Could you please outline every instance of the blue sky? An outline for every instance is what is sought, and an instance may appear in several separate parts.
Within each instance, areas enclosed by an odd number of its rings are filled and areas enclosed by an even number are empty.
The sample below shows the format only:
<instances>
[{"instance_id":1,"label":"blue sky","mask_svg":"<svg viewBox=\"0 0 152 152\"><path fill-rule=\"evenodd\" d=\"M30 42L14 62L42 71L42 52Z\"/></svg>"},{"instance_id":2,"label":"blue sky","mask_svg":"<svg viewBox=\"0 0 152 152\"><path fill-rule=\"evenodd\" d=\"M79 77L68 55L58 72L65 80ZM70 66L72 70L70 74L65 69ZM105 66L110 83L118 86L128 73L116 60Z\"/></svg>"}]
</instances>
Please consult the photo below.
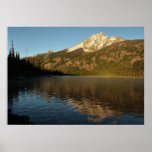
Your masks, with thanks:
<instances>
[{"instance_id":1,"label":"blue sky","mask_svg":"<svg viewBox=\"0 0 152 152\"><path fill-rule=\"evenodd\" d=\"M54 52L62 50L66 48L70 48L86 39L91 36L100 32L103 32L104 35L120 37L122 37L128 40L139 39L144 39L144 28L142 27L8 27L8 52L11 46L11 40L15 41L14 42L14 45L15 51L19 52L21 57L28 56L32 56L37 54L44 53L50 49L52 49Z\"/></svg>"}]
</instances>

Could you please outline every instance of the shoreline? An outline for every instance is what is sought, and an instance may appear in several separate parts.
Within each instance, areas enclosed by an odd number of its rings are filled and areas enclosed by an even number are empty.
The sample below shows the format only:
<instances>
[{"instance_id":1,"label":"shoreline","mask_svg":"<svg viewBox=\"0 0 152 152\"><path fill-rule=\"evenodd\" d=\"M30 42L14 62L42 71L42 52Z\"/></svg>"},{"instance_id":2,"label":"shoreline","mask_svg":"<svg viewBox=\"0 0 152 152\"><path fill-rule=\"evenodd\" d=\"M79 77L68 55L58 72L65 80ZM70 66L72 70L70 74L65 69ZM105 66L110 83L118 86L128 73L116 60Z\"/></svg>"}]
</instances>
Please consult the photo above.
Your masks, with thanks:
<instances>
[{"instance_id":1,"label":"shoreline","mask_svg":"<svg viewBox=\"0 0 152 152\"><path fill-rule=\"evenodd\" d=\"M113 78L117 79L115 78L126 79L143 79L144 81L144 77L135 77L121 76L97 76L93 75L95 76L85 75L42 75L40 76L30 76L32 77L28 76L30 77L18 76L13 76L9 77L8 75L8 81L15 81L13 80L18 81L25 81L31 79L36 79L48 77L91 77L89 78L93 77L91 78L95 77L100 78L105 78L107 79L110 78L108 79Z\"/></svg>"},{"instance_id":2,"label":"shoreline","mask_svg":"<svg viewBox=\"0 0 152 152\"><path fill-rule=\"evenodd\" d=\"M135 77L121 76L99 76L91 75L93 76L85 75L63 75L61 76L65 76L69 77L67 76L73 77L71 76L82 77L95 77L108 78L122 78L135 79L144 79L144 77ZM58 76L60 75L55 75Z\"/></svg>"}]
</instances>

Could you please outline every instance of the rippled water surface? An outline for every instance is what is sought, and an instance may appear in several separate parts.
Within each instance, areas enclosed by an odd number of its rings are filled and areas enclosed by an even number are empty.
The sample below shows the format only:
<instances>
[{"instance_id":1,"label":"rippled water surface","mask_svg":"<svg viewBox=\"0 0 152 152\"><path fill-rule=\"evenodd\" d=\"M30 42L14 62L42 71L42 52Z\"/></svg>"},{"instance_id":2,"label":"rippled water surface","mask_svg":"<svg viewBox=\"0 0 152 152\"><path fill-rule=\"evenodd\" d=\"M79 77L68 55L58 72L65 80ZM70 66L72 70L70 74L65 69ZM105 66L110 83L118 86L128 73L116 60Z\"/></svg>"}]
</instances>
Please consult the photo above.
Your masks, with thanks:
<instances>
[{"instance_id":1,"label":"rippled water surface","mask_svg":"<svg viewBox=\"0 0 152 152\"><path fill-rule=\"evenodd\" d=\"M11 123L17 123L14 119L18 119L23 116L26 116L30 121L24 123L41 124L144 124L144 79L132 79L110 78L93 77L57 76L53 76L55 77L50 77L12 81L9 81L8 86L8 107L11 115L8 115L8 121L11 116Z\"/></svg>"}]
</instances>

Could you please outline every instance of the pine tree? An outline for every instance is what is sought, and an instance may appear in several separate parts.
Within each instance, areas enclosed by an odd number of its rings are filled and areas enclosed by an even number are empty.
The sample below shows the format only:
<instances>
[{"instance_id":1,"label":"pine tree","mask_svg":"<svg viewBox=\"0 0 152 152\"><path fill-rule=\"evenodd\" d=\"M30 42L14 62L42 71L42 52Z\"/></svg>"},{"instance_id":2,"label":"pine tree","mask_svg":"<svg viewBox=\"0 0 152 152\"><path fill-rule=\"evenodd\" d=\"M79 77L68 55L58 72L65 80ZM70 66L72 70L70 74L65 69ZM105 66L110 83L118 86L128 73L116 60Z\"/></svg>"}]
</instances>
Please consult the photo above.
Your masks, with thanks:
<instances>
[{"instance_id":1,"label":"pine tree","mask_svg":"<svg viewBox=\"0 0 152 152\"><path fill-rule=\"evenodd\" d=\"M20 61L20 54L18 52L18 58Z\"/></svg>"},{"instance_id":2,"label":"pine tree","mask_svg":"<svg viewBox=\"0 0 152 152\"><path fill-rule=\"evenodd\" d=\"M18 60L20 60L20 56L18 52L16 52L16 54L15 58Z\"/></svg>"},{"instance_id":3,"label":"pine tree","mask_svg":"<svg viewBox=\"0 0 152 152\"><path fill-rule=\"evenodd\" d=\"M15 57L14 46L13 45L13 41L12 39L11 44L10 55L11 59L14 59Z\"/></svg>"},{"instance_id":4,"label":"pine tree","mask_svg":"<svg viewBox=\"0 0 152 152\"><path fill-rule=\"evenodd\" d=\"M8 59L11 59L12 55L11 53L11 49L10 49L8 57Z\"/></svg>"}]
</instances>

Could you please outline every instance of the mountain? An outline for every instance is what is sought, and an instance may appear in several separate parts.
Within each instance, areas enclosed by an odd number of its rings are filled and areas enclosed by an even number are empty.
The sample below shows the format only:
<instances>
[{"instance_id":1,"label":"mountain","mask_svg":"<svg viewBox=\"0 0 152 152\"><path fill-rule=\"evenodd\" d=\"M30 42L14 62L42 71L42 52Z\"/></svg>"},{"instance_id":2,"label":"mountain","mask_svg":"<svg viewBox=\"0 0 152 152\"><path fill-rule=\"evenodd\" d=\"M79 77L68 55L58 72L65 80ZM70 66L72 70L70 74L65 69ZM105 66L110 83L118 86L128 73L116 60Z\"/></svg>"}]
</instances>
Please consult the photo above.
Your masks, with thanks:
<instances>
[{"instance_id":1,"label":"mountain","mask_svg":"<svg viewBox=\"0 0 152 152\"><path fill-rule=\"evenodd\" d=\"M120 38L116 38L110 46L110 39L114 38L109 38L103 43L102 48L100 48L101 44L97 39L91 37L92 40L92 44L90 38L83 42L83 47L74 47L74 49L66 49L61 51L50 53L40 54L36 56L27 58L30 62L36 66L40 67L42 69L46 69L50 71L59 71L65 73L63 74L85 75L107 76L132 77L144 77L144 40L124 40ZM89 51L86 51L84 46L87 46L87 47ZM93 52L91 49L92 47L88 47L93 45ZM90 42L90 45L85 45ZM94 43L96 39L97 43ZM99 37L101 34L100 32ZM118 41L120 42L115 42ZM94 49L97 48L99 49Z\"/></svg>"},{"instance_id":2,"label":"mountain","mask_svg":"<svg viewBox=\"0 0 152 152\"><path fill-rule=\"evenodd\" d=\"M49 54L54 52L52 51L54 50L50 49L45 53Z\"/></svg>"},{"instance_id":3,"label":"mountain","mask_svg":"<svg viewBox=\"0 0 152 152\"><path fill-rule=\"evenodd\" d=\"M125 39L118 37L111 36L113 37L104 36L102 32L100 33L99 33L90 37L79 44L78 44L73 47L69 49L68 48L68 52L70 52L74 51L78 49L82 49L86 52L92 52L97 51L103 48L105 48L105 47L117 42L121 42L125 40Z\"/></svg>"}]
</instances>

